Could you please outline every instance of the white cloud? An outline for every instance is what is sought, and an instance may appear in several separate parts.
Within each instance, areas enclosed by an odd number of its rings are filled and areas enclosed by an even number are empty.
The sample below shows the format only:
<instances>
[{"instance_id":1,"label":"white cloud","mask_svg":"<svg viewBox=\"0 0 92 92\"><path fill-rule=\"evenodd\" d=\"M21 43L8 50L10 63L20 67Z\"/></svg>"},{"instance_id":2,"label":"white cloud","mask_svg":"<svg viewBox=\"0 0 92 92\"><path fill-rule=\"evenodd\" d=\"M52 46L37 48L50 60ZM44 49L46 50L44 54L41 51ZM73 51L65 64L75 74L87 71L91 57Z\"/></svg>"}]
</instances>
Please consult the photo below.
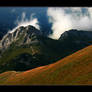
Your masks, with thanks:
<instances>
[{"instance_id":1,"label":"white cloud","mask_svg":"<svg viewBox=\"0 0 92 92\"><path fill-rule=\"evenodd\" d=\"M49 35L49 37L57 39L59 36L60 38L60 34L61 34L66 30L67 30L72 26L70 20L69 16L70 18L70 16L65 15L64 10L62 9L57 9L59 10L55 9L54 11L54 8L49 8L48 11L48 16L50 16L49 20L50 19L49 21L52 23L53 23L52 30L53 30L53 34ZM60 20L60 18L61 18L61 19Z\"/></svg>"},{"instance_id":2,"label":"white cloud","mask_svg":"<svg viewBox=\"0 0 92 92\"><path fill-rule=\"evenodd\" d=\"M88 8L87 8L90 16L92 19L92 7Z\"/></svg>"},{"instance_id":3,"label":"white cloud","mask_svg":"<svg viewBox=\"0 0 92 92\"><path fill-rule=\"evenodd\" d=\"M31 25L38 29L40 29L39 23L37 18L33 18L33 15L35 14L31 14L30 17L30 19L28 19L26 18L26 14L27 13L23 12L21 18L21 20L18 20L18 17L17 20L15 22L17 25L18 26L13 29L8 31L10 32L8 33L11 33L15 31L18 27L22 26L26 27L25 26Z\"/></svg>"},{"instance_id":4,"label":"white cloud","mask_svg":"<svg viewBox=\"0 0 92 92\"><path fill-rule=\"evenodd\" d=\"M87 8L83 7L84 8L78 7L64 7L60 8L59 7L55 8L48 8L47 14L49 17L49 22L52 23L52 27L53 33L50 35L48 36L54 39L58 39L63 32L71 29L76 29L83 30L92 31L92 8L89 8L85 7ZM85 11L85 13L83 13L83 9L87 9Z\"/></svg>"}]
</instances>

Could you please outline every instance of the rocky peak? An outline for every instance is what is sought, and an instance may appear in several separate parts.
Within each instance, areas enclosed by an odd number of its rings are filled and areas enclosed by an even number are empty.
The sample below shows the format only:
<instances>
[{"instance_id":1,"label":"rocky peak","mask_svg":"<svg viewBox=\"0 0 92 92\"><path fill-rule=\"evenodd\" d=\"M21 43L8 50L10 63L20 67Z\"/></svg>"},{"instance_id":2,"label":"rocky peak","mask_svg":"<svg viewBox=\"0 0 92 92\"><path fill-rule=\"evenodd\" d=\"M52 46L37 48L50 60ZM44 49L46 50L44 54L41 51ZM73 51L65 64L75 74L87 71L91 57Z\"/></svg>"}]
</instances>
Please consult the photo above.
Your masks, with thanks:
<instances>
[{"instance_id":1,"label":"rocky peak","mask_svg":"<svg viewBox=\"0 0 92 92\"><path fill-rule=\"evenodd\" d=\"M3 38L0 43L0 48L8 48L6 47L11 46L9 45L13 42L17 42L17 45L28 44L30 44L32 39L32 37L36 37L35 38L40 35L42 35L42 32L34 27L30 25L29 25L25 27L22 26L16 29L12 32L8 32Z\"/></svg>"}]
</instances>

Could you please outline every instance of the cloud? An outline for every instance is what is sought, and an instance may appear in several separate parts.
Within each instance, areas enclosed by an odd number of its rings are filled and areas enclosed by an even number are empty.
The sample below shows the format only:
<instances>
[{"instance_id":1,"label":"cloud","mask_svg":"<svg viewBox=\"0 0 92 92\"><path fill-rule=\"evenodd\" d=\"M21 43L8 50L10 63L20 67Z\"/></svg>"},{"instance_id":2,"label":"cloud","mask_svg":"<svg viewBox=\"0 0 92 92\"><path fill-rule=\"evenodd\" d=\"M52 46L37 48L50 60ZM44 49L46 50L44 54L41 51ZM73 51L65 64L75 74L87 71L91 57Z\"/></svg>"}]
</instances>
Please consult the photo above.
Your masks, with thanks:
<instances>
[{"instance_id":1,"label":"cloud","mask_svg":"<svg viewBox=\"0 0 92 92\"><path fill-rule=\"evenodd\" d=\"M88 8L87 8L90 16L92 19L92 7Z\"/></svg>"},{"instance_id":2,"label":"cloud","mask_svg":"<svg viewBox=\"0 0 92 92\"><path fill-rule=\"evenodd\" d=\"M84 7L83 8L79 7L63 7L61 8L58 7L54 8L48 8L47 13L47 14L49 18L48 18L50 23L52 23L52 29L53 33L48 36L52 38L54 39L58 39L62 33L68 30L73 29L83 30L92 31L92 8Z\"/></svg>"},{"instance_id":3,"label":"cloud","mask_svg":"<svg viewBox=\"0 0 92 92\"><path fill-rule=\"evenodd\" d=\"M19 17L17 19L15 22L17 25L16 27L11 30L9 30L9 33L11 33L15 31L18 27L22 26L26 27L25 26L31 25L38 29L40 29L39 23L37 18L34 18L35 13L34 15L34 13L30 15L30 19L27 19L26 16L26 12L23 12L21 18L21 20L18 19Z\"/></svg>"}]
</instances>

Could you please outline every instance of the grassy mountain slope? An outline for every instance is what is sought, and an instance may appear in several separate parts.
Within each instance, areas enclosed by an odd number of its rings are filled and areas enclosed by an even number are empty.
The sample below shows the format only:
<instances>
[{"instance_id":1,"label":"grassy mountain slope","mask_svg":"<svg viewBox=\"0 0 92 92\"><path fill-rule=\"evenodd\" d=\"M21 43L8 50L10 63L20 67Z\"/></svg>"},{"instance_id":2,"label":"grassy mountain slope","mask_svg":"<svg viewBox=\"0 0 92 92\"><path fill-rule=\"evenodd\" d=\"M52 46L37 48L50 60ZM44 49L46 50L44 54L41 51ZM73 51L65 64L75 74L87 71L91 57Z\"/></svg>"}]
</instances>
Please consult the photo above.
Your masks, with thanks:
<instances>
[{"instance_id":1,"label":"grassy mountain slope","mask_svg":"<svg viewBox=\"0 0 92 92\"><path fill-rule=\"evenodd\" d=\"M40 67L30 70L23 72L17 72L13 71L5 72L1 74L0 75L0 85L91 85L92 83L92 45L90 46L89 46L69 56L68 56L61 60L55 63L48 65Z\"/></svg>"}]
</instances>

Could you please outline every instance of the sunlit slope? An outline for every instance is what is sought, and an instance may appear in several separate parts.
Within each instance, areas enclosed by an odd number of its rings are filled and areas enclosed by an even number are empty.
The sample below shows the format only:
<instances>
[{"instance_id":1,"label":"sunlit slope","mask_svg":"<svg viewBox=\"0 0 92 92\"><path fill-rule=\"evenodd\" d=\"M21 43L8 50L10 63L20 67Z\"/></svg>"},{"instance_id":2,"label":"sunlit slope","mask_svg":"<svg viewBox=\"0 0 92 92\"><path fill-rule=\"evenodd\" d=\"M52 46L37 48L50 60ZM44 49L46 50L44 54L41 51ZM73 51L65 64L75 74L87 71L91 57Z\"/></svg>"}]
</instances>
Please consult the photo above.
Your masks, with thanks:
<instances>
[{"instance_id":1,"label":"sunlit slope","mask_svg":"<svg viewBox=\"0 0 92 92\"><path fill-rule=\"evenodd\" d=\"M52 64L37 68L24 72L14 72L16 71L5 72L1 74L0 75L0 84L3 85L92 85L92 45L91 45L67 57L66 57L63 59Z\"/></svg>"}]
</instances>

